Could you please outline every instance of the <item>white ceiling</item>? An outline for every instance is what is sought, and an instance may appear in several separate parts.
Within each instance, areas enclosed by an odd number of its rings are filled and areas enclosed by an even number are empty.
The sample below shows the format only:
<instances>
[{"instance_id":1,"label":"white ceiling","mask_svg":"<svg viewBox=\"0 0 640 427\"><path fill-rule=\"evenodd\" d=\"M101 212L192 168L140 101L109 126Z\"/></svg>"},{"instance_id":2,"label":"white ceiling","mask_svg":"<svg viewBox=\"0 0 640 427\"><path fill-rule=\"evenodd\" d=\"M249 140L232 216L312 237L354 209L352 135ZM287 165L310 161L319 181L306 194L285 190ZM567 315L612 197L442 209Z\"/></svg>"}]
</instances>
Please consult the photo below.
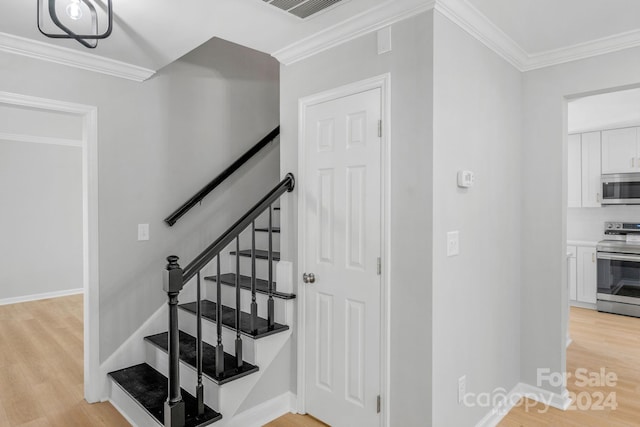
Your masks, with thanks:
<instances>
[{"instance_id":1,"label":"white ceiling","mask_svg":"<svg viewBox=\"0 0 640 427\"><path fill-rule=\"evenodd\" d=\"M500 45L507 46L502 55L516 57L511 62L523 69L527 69L527 62L532 55L596 40L631 31L637 32L634 42L640 46L640 0L344 0L335 7L303 20L269 5L262 0L113 0L115 17L114 30L109 38L99 42L97 49L89 50L72 40L54 40L45 37L38 32L36 25L36 0L1 0L0 5L0 40L4 33L51 45L72 49L71 53L88 53L155 71L170 63L212 38L218 37L271 54L277 53L303 39L309 45L320 39L327 45L348 39L345 28L349 27L352 34L360 34L373 28L372 20L384 15L380 10L393 9L395 19L407 11L436 6L440 11L453 10L463 19L487 28L486 22L490 21L507 35L493 35L499 39L495 49L500 53ZM353 21L366 21L363 16L370 20L356 29ZM540 62L541 66L550 65L551 61L562 62L552 57L547 63ZM331 42L330 33L340 34Z\"/></svg>"},{"instance_id":2,"label":"white ceiling","mask_svg":"<svg viewBox=\"0 0 640 427\"><path fill-rule=\"evenodd\" d=\"M99 41L97 49L89 50L73 40L57 40L49 39L40 34L36 26L36 0L1 0L0 5L0 32L74 49L154 70L161 68L214 37L218 37L265 52L270 53L343 20L382 3L387 0L355 0L343 1L339 6L320 13L306 20L302 20L260 0L113 0L114 18L114 31L108 39ZM402 2L407 0L392 0Z\"/></svg>"}]
</instances>

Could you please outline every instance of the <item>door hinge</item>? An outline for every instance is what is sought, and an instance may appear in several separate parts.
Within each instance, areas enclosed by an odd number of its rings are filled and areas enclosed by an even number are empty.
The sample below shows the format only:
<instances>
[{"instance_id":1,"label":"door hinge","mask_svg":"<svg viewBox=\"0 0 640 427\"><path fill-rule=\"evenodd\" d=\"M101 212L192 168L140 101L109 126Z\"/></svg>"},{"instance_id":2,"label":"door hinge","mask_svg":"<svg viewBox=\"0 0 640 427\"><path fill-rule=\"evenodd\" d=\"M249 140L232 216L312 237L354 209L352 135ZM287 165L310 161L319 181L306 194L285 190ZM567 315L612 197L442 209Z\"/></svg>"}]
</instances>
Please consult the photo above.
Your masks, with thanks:
<instances>
[{"instance_id":1,"label":"door hinge","mask_svg":"<svg viewBox=\"0 0 640 427\"><path fill-rule=\"evenodd\" d=\"M382 137L382 120L379 120L378 123L378 137Z\"/></svg>"},{"instance_id":2,"label":"door hinge","mask_svg":"<svg viewBox=\"0 0 640 427\"><path fill-rule=\"evenodd\" d=\"M382 266L381 265L381 259L379 256L377 259L377 274L380 275L381 275Z\"/></svg>"},{"instance_id":3,"label":"door hinge","mask_svg":"<svg viewBox=\"0 0 640 427\"><path fill-rule=\"evenodd\" d=\"M377 397L377 413L380 413L381 411L381 397L379 394Z\"/></svg>"}]
</instances>

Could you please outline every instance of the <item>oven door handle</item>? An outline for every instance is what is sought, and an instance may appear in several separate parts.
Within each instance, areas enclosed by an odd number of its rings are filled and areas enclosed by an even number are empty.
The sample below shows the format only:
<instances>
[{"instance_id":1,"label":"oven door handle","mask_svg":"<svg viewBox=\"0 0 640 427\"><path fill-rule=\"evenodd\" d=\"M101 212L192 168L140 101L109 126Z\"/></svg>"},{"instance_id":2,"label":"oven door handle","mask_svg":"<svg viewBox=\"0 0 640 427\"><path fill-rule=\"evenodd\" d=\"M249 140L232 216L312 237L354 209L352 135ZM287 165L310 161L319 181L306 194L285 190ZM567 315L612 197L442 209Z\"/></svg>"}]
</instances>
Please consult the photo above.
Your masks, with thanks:
<instances>
[{"instance_id":1,"label":"oven door handle","mask_svg":"<svg viewBox=\"0 0 640 427\"><path fill-rule=\"evenodd\" d=\"M625 261L640 262L640 255L613 254L609 253L598 252L597 255L597 259L614 260Z\"/></svg>"}]
</instances>

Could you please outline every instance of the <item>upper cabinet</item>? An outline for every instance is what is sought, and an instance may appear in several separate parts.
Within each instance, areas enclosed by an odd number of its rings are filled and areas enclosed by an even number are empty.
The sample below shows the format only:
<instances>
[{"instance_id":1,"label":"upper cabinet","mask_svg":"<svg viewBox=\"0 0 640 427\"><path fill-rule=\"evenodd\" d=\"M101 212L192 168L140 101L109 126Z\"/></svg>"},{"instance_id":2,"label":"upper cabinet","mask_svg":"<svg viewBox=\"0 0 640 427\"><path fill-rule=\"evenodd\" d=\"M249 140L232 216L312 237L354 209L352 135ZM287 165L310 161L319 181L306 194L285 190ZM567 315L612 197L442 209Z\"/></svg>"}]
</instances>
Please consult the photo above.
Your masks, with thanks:
<instances>
[{"instance_id":1,"label":"upper cabinet","mask_svg":"<svg viewBox=\"0 0 640 427\"><path fill-rule=\"evenodd\" d=\"M582 133L581 150L582 182L582 207L601 207L601 177L602 173L601 168L601 132Z\"/></svg>"},{"instance_id":2,"label":"upper cabinet","mask_svg":"<svg viewBox=\"0 0 640 427\"><path fill-rule=\"evenodd\" d=\"M638 131L636 127L630 128L602 131L602 174L640 172L640 164L638 144Z\"/></svg>"},{"instance_id":3,"label":"upper cabinet","mask_svg":"<svg viewBox=\"0 0 640 427\"><path fill-rule=\"evenodd\" d=\"M568 207L582 207L582 178L581 155L581 134L574 134L568 136Z\"/></svg>"},{"instance_id":4,"label":"upper cabinet","mask_svg":"<svg viewBox=\"0 0 640 427\"><path fill-rule=\"evenodd\" d=\"M601 173L601 132L590 132L581 134L573 134L568 136L568 207L600 207L601 196L600 191Z\"/></svg>"}]
</instances>

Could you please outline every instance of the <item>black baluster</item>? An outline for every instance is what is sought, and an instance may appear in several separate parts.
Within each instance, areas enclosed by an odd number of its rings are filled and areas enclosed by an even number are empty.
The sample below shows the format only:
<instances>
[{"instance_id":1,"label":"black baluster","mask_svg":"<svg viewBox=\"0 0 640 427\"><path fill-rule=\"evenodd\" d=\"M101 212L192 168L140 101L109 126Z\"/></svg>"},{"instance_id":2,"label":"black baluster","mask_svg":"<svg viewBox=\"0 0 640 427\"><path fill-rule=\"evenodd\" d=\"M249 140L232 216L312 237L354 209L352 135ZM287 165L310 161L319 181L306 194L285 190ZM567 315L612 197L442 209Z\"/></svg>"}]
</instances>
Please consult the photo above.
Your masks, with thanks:
<instances>
[{"instance_id":1,"label":"black baluster","mask_svg":"<svg viewBox=\"0 0 640 427\"><path fill-rule=\"evenodd\" d=\"M273 217L273 209L271 204L269 208L268 242L268 312L268 328L273 330L274 324L274 314L273 283Z\"/></svg>"},{"instance_id":2,"label":"black baluster","mask_svg":"<svg viewBox=\"0 0 640 427\"><path fill-rule=\"evenodd\" d=\"M252 273L251 278L251 296L252 300L251 307L251 311L250 328L253 334L257 334L257 325L258 311L256 297L256 254L255 231L255 219L252 223L252 239L251 262Z\"/></svg>"},{"instance_id":3,"label":"black baluster","mask_svg":"<svg viewBox=\"0 0 640 427\"><path fill-rule=\"evenodd\" d=\"M202 328L201 297L201 273L197 272L197 303L196 307L197 327L197 345L196 349L197 379L196 394L198 411L198 415L204 414L204 399L202 378L203 372L203 351Z\"/></svg>"},{"instance_id":4,"label":"black baluster","mask_svg":"<svg viewBox=\"0 0 640 427\"><path fill-rule=\"evenodd\" d=\"M181 394L179 368L179 333L177 308L178 302L178 296L183 287L183 272L178 263L179 258L176 256L169 256L164 278L164 290L168 293L169 316L168 344L169 354L168 397L164 405L164 423L165 427L183 427L185 423L185 406Z\"/></svg>"},{"instance_id":5,"label":"black baluster","mask_svg":"<svg viewBox=\"0 0 640 427\"><path fill-rule=\"evenodd\" d=\"M222 339L222 305L220 271L220 255L219 252L216 256L217 262L216 285L217 285L216 294L216 323L217 335L216 358L216 376L221 377L224 372L224 349Z\"/></svg>"},{"instance_id":6,"label":"black baluster","mask_svg":"<svg viewBox=\"0 0 640 427\"><path fill-rule=\"evenodd\" d=\"M241 304L240 281L240 250L239 235L236 239L236 279L235 283L236 297L236 340L235 344L236 364L236 368L241 368L243 364L242 355L241 323Z\"/></svg>"}]
</instances>

